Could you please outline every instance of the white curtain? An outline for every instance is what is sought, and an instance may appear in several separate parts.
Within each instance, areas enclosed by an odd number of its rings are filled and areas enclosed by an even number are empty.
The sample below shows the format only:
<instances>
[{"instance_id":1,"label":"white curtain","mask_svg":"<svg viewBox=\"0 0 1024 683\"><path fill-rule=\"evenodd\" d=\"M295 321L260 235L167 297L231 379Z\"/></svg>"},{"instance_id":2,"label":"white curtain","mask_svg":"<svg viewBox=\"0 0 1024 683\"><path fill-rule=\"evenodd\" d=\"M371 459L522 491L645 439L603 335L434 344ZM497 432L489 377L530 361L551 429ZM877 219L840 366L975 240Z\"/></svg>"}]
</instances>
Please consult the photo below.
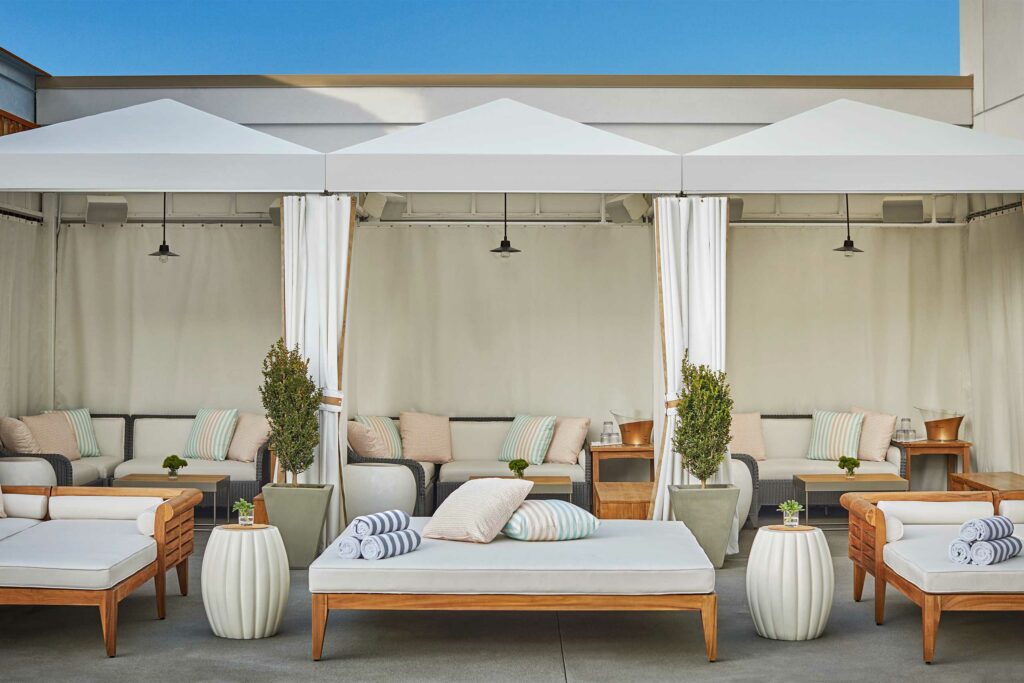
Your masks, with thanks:
<instances>
[{"instance_id":1,"label":"white curtain","mask_svg":"<svg viewBox=\"0 0 1024 683\"><path fill-rule=\"evenodd\" d=\"M332 501L327 520L327 538L334 538L345 525L342 468L347 445L346 414L341 376L354 203L350 195L309 195L285 197L282 211L285 293L285 339L289 347L297 344L309 361L310 375L324 390L320 424L321 438L315 464L305 476L306 481L333 485Z\"/></svg>"},{"instance_id":2,"label":"white curtain","mask_svg":"<svg viewBox=\"0 0 1024 683\"><path fill-rule=\"evenodd\" d=\"M725 370L726 272L727 199L723 197L661 197L656 200L657 265L661 313L662 361L665 392L655 404L657 435L660 444L652 519L671 520L672 512L667 486L690 483L690 474L682 469L680 457L673 451L671 435L674 430L676 417L673 405L680 393L680 372L684 354L688 348L691 361L718 370ZM731 483L731 464L726 460L713 483ZM728 553L738 552L738 520L734 518Z\"/></svg>"},{"instance_id":3,"label":"white curtain","mask_svg":"<svg viewBox=\"0 0 1024 683\"><path fill-rule=\"evenodd\" d=\"M1019 209L1004 214L981 218L971 222L968 229L967 326L969 330L973 404L972 424L978 470L1024 472L1024 312L1024 217Z\"/></svg>"}]
</instances>

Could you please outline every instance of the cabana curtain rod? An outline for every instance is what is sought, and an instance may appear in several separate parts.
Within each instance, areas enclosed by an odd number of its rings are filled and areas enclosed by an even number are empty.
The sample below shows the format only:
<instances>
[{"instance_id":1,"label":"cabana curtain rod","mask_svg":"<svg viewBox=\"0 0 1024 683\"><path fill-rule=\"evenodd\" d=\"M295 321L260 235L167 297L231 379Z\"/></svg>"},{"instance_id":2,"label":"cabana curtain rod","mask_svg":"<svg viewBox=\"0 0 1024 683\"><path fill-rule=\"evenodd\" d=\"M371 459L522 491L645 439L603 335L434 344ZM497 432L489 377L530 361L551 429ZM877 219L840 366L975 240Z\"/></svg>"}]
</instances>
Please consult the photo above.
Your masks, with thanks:
<instances>
[{"instance_id":1,"label":"cabana curtain rod","mask_svg":"<svg viewBox=\"0 0 1024 683\"><path fill-rule=\"evenodd\" d=\"M23 220L41 225L43 222L43 218L30 212L20 212L14 209L0 207L0 216L6 216Z\"/></svg>"},{"instance_id":2,"label":"cabana curtain rod","mask_svg":"<svg viewBox=\"0 0 1024 683\"><path fill-rule=\"evenodd\" d=\"M1010 211L1015 209L1024 208L1024 200L999 206L967 214L967 222L998 213Z\"/></svg>"}]
</instances>

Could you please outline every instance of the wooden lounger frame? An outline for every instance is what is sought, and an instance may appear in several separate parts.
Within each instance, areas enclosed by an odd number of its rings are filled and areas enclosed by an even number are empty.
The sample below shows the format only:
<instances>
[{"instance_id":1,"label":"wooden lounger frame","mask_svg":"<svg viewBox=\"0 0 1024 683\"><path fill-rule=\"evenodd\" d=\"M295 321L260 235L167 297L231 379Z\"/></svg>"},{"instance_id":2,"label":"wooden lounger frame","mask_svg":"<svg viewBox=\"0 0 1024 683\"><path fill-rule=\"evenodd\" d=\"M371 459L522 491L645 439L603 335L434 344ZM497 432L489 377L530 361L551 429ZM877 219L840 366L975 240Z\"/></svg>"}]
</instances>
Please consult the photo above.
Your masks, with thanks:
<instances>
[{"instance_id":1,"label":"wooden lounger frame","mask_svg":"<svg viewBox=\"0 0 1024 683\"><path fill-rule=\"evenodd\" d=\"M717 657L717 595L713 592L706 594L637 595L591 595L413 594L317 593L312 594L312 659L317 662L321 659L329 610L419 610L442 611L700 611L708 662L714 662Z\"/></svg>"},{"instance_id":2,"label":"wooden lounger frame","mask_svg":"<svg viewBox=\"0 0 1024 683\"><path fill-rule=\"evenodd\" d=\"M856 602L861 600L866 574L874 576L876 624L883 625L887 584L891 584L922 609L923 660L929 664L933 661L940 618L943 611L1024 611L1024 593L928 593L902 577L884 562L883 552L886 541L885 513L875 505L884 500L943 502L979 501L992 503L998 515L1001 500L1024 500L1024 491L1006 492L972 491L968 492L926 492L848 493L841 496L841 503L849 512L849 556L854 565L853 597Z\"/></svg>"},{"instance_id":3,"label":"wooden lounger frame","mask_svg":"<svg viewBox=\"0 0 1024 683\"><path fill-rule=\"evenodd\" d=\"M104 641L107 655L112 658L116 653L118 609L120 601L151 579L155 580L158 619L164 619L166 615L166 572L172 568L176 569L180 593L184 596L188 594L188 559L193 550L194 508L202 499L202 493L195 489L3 486L3 493L38 495L50 497L65 496L159 497L166 501L155 510L154 539L157 545L157 559L113 587L99 590L17 587L0 587L0 605L46 605L95 606L99 608Z\"/></svg>"}]
</instances>

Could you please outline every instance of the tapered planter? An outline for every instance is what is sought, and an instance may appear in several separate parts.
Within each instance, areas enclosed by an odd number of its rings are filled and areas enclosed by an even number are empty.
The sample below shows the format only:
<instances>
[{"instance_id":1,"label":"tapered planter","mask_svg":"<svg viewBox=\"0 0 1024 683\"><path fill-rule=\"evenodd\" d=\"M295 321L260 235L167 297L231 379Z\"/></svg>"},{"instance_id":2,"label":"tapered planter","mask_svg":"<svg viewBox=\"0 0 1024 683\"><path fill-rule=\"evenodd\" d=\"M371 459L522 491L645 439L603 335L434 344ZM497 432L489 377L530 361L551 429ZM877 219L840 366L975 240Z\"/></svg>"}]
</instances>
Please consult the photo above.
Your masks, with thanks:
<instances>
[{"instance_id":1,"label":"tapered planter","mask_svg":"<svg viewBox=\"0 0 1024 683\"><path fill-rule=\"evenodd\" d=\"M704 489L699 485L668 486L675 519L684 523L696 538L715 568L722 568L734 519L740 491L733 485L709 485Z\"/></svg>"},{"instance_id":2,"label":"tapered planter","mask_svg":"<svg viewBox=\"0 0 1024 683\"><path fill-rule=\"evenodd\" d=\"M262 490L267 510L268 522L279 529L286 549L290 569L306 569L319 554L321 538L334 485L301 485L275 484L271 483L264 486Z\"/></svg>"}]
</instances>

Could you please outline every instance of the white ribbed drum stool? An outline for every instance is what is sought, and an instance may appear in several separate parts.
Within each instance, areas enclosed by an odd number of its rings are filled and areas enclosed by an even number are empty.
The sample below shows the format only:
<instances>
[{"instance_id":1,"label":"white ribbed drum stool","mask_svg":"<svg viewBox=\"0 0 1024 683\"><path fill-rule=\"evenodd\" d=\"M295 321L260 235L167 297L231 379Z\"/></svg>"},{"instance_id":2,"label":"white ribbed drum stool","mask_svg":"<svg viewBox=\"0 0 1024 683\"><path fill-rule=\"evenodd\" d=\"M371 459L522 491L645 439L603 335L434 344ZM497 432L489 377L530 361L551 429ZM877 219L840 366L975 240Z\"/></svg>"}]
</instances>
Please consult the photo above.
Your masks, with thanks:
<instances>
[{"instance_id":1,"label":"white ribbed drum stool","mask_svg":"<svg viewBox=\"0 0 1024 683\"><path fill-rule=\"evenodd\" d=\"M775 640L808 640L820 637L830 617L834 590L834 571L828 546L821 529L808 526L786 527L782 526L769 526L760 528L755 538L748 561L746 577L748 604L758 635Z\"/></svg>"},{"instance_id":2,"label":"white ribbed drum stool","mask_svg":"<svg viewBox=\"0 0 1024 683\"><path fill-rule=\"evenodd\" d=\"M287 556L279 531L275 526L261 525L242 526L234 524L213 528L204 553L201 578L203 600L209 623L215 635L233 639L255 639L273 636L280 627L290 587L290 577Z\"/></svg>"}]
</instances>

